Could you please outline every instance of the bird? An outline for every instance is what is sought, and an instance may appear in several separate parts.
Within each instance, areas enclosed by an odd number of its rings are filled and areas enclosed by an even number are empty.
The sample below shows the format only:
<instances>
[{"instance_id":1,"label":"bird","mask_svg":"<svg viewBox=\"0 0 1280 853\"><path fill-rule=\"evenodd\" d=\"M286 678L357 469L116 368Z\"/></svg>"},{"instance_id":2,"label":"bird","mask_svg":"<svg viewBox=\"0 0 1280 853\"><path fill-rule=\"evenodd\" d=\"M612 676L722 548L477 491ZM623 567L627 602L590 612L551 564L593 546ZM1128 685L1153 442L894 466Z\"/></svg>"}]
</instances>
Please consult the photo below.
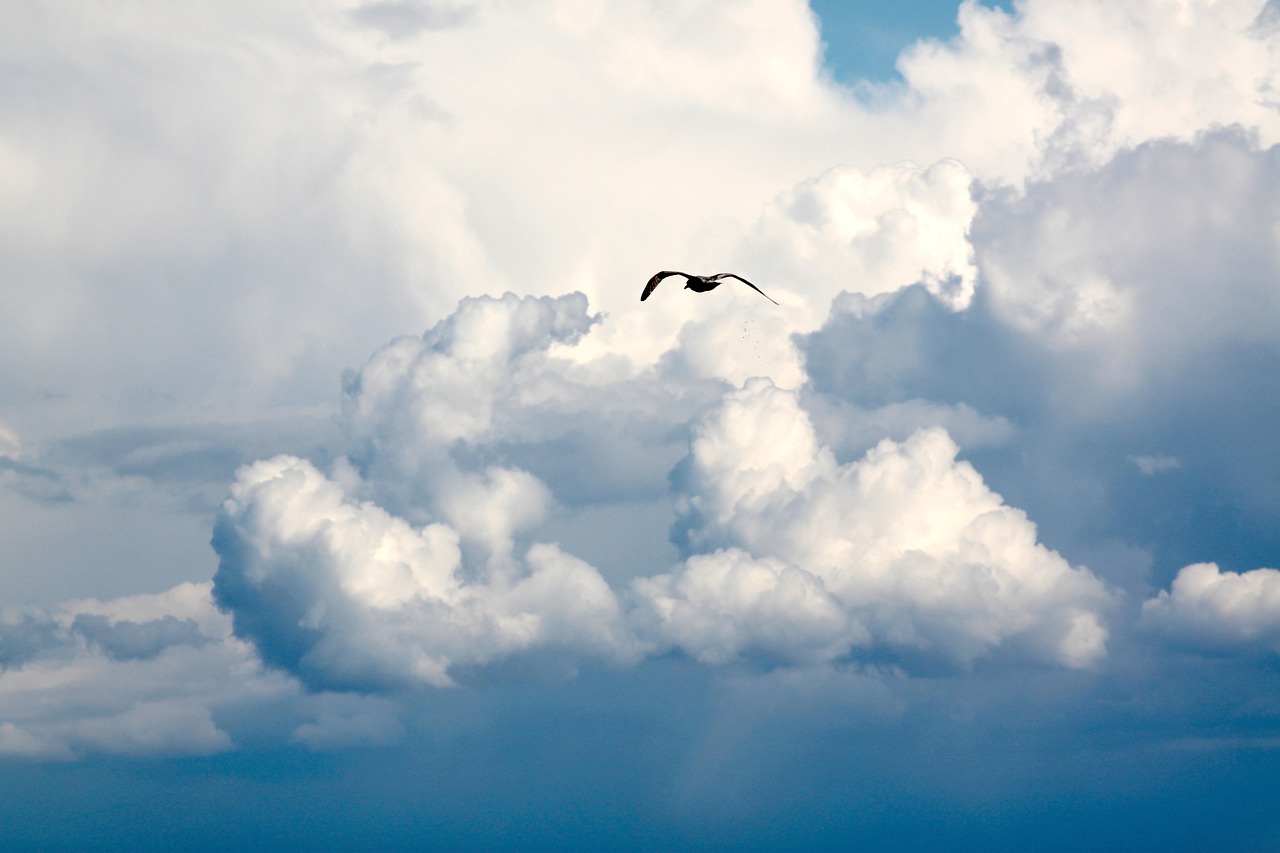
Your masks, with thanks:
<instances>
[{"instance_id":1,"label":"bird","mask_svg":"<svg viewBox=\"0 0 1280 853\"><path fill-rule=\"evenodd\" d=\"M684 276L687 280L685 287L699 293L709 291L717 287L727 278L732 278L744 283L776 305L779 304L748 280L733 273L720 273L709 276L702 276L676 271L660 271L650 278L643 290L640 298L643 302L650 296L660 282L664 279L671 276Z\"/></svg>"}]
</instances>

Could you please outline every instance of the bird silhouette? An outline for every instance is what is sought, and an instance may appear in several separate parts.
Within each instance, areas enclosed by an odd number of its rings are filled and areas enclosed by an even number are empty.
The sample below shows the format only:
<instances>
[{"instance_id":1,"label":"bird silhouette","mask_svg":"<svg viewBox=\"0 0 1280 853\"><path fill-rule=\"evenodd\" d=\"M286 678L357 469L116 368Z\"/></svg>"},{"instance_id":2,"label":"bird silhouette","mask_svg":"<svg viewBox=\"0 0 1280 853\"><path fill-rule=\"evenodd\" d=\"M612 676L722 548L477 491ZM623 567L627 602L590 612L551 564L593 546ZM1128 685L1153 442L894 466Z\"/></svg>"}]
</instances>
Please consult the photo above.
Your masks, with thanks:
<instances>
[{"instance_id":1,"label":"bird silhouette","mask_svg":"<svg viewBox=\"0 0 1280 853\"><path fill-rule=\"evenodd\" d=\"M709 276L702 276L676 271L659 271L646 284L640 298L642 302L647 299L663 279L672 276L684 276L687 280L685 287L699 293L709 291L717 287L727 278L733 278L747 285L770 301L777 305L778 303L749 281L733 273L721 273Z\"/></svg>"}]
</instances>

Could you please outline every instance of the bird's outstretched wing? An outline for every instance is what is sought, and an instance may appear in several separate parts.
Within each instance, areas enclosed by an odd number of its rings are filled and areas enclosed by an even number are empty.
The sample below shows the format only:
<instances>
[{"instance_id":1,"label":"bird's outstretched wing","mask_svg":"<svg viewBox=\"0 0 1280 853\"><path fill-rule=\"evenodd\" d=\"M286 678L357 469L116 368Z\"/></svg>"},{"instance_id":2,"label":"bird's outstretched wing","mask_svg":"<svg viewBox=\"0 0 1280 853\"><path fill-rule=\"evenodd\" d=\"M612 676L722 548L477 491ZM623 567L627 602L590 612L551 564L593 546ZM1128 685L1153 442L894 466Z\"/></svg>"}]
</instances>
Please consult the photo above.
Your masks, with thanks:
<instances>
[{"instance_id":1,"label":"bird's outstretched wing","mask_svg":"<svg viewBox=\"0 0 1280 853\"><path fill-rule=\"evenodd\" d=\"M726 278L733 278L747 285L776 305L779 304L754 284L742 277L732 273L720 273L709 277L712 281L720 281Z\"/></svg>"},{"instance_id":2,"label":"bird's outstretched wing","mask_svg":"<svg viewBox=\"0 0 1280 853\"><path fill-rule=\"evenodd\" d=\"M645 301L663 279L675 275L680 275L689 278L689 274L676 271L661 271L652 276L644 288L640 300Z\"/></svg>"}]
</instances>

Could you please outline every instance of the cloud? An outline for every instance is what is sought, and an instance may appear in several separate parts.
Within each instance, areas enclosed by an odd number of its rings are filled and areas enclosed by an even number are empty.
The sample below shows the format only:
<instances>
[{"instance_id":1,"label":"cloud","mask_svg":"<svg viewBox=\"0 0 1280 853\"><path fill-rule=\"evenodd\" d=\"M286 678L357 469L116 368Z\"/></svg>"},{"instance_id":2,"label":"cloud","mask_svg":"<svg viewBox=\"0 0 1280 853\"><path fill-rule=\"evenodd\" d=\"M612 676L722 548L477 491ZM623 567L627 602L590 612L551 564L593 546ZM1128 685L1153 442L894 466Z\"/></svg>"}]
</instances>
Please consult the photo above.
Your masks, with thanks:
<instances>
[{"instance_id":1,"label":"cloud","mask_svg":"<svg viewBox=\"0 0 1280 853\"><path fill-rule=\"evenodd\" d=\"M243 644L227 643L227 619L213 609L207 585L186 584L157 595L133 596L116 600L68 602L56 611L29 614L18 624L25 629L22 655L10 656L0 677L0 754L67 761L93 752L123 755L203 755L227 751L235 744L214 720L214 709L255 688L253 682L234 684L254 670L252 655Z\"/></svg>"},{"instance_id":2,"label":"cloud","mask_svg":"<svg viewBox=\"0 0 1280 853\"><path fill-rule=\"evenodd\" d=\"M350 13L352 19L364 25L377 29L393 39L409 38L423 32L457 27L465 24L476 14L476 7L467 5L424 2L413 2L409 0L380 0L360 5Z\"/></svg>"},{"instance_id":3,"label":"cloud","mask_svg":"<svg viewBox=\"0 0 1280 853\"><path fill-rule=\"evenodd\" d=\"M811 392L802 395L802 404L813 423L815 431L840 459L860 455L886 437L901 441L924 427L942 427L959 446L966 448L998 448L1011 442L1016 437L1016 426L1004 415L985 415L966 403L943 403L920 399L913 399L876 406L863 406L806 389Z\"/></svg>"},{"instance_id":4,"label":"cloud","mask_svg":"<svg viewBox=\"0 0 1280 853\"><path fill-rule=\"evenodd\" d=\"M966 307L973 295L976 273L967 234L976 207L971 188L974 176L961 162L945 159L925 169L908 162L866 170L851 166L835 167L792 188L768 206L743 246L744 261L767 275L807 294L818 305L847 289L871 296L921 282L955 308Z\"/></svg>"},{"instance_id":5,"label":"cloud","mask_svg":"<svg viewBox=\"0 0 1280 853\"><path fill-rule=\"evenodd\" d=\"M665 371L643 371L598 339L606 320L589 312L585 296L576 293L557 297L488 296L462 299L454 312L420 337L400 337L374 354L359 370L346 374L342 406L347 452L371 497L393 511L410 517L428 508L458 518L478 481L469 486L456 476L460 461L482 468L482 460L499 455L555 485L556 500L572 503L651 497L666 492L665 474L684 451L682 427L697 409L714 400L722 386L699 369L696 357L670 364ZM460 491L453 493L449 478L458 479Z\"/></svg>"},{"instance_id":6,"label":"cloud","mask_svg":"<svg viewBox=\"0 0 1280 853\"><path fill-rule=\"evenodd\" d=\"M839 297L823 327L798 339L813 388L805 403L825 439L847 456L873 444L870 425L893 429L890 413L919 417L919 426L946 425L990 484L1038 522L1047 542L1090 563L1096 573L1128 585L1166 585L1180 567L1211 553L1230 565L1258 565L1277 544L1271 519L1279 506L1273 438L1261 426L1277 417L1280 339L1265 318L1280 310L1271 281L1277 273L1274 204L1260 188L1273 183L1276 151L1237 129L1221 129L1184 141L1157 140L1120 153L1099 167L1081 167L1018 191L983 195L969 232L980 282L971 306L950 314L919 286L871 298L856 293ZM1106 540L1145 549L1153 572L1121 560ZM1162 459L1159 479L1147 476L1140 461Z\"/></svg>"},{"instance_id":7,"label":"cloud","mask_svg":"<svg viewBox=\"0 0 1280 853\"><path fill-rule=\"evenodd\" d=\"M967 664L1009 641L1023 643L1034 655L1070 666L1089 666L1105 655L1107 590L1097 578L1037 543L1034 526L1021 511L1004 505L969 464L955 461L957 447L941 429L922 430L901 443L885 439L857 462L841 465L819 441L796 396L760 378L731 395L695 429L691 453L675 474L680 494L678 536L690 552L714 551L722 567L691 558L684 574L650 589L649 596L670 623L680 618L670 603L672 586L688 588L697 603L710 583L723 591L732 608L750 613L757 604L741 588L790 585L790 599L808 602L813 622L837 658L855 642ZM738 548L766 562L750 567ZM669 630L678 637L686 630L678 624Z\"/></svg>"},{"instance_id":8,"label":"cloud","mask_svg":"<svg viewBox=\"0 0 1280 853\"><path fill-rule=\"evenodd\" d=\"M1259 647L1280 651L1280 571L1273 569L1257 569L1241 573L1223 572L1214 563L1200 563L1181 568L1169 589L1143 603L1141 619L1146 628L1180 642L1219 649Z\"/></svg>"},{"instance_id":9,"label":"cloud","mask_svg":"<svg viewBox=\"0 0 1280 853\"><path fill-rule=\"evenodd\" d=\"M71 500L72 495L63 477L57 471L47 467L23 461L17 442L16 437L9 441L10 435L0 429L0 486L11 488L27 498L44 503L58 503Z\"/></svg>"},{"instance_id":10,"label":"cloud","mask_svg":"<svg viewBox=\"0 0 1280 853\"><path fill-rule=\"evenodd\" d=\"M577 293L554 298L519 297L509 293L501 297L464 298L456 311L420 338L401 337L375 355L360 372L347 375L344 412L349 429L369 434L375 423L381 434L368 436L381 452L411 449L411 444L437 448L455 441L478 442L509 425L497 420L503 417L502 401L513 398L517 401L558 390L548 384L546 364L555 343L574 343L601 318L588 315L586 297Z\"/></svg>"},{"instance_id":11,"label":"cloud","mask_svg":"<svg viewBox=\"0 0 1280 853\"><path fill-rule=\"evenodd\" d=\"M1180 461L1173 457L1161 455L1135 455L1128 458L1147 477L1162 472L1176 470L1182 467Z\"/></svg>"},{"instance_id":12,"label":"cloud","mask_svg":"<svg viewBox=\"0 0 1280 853\"><path fill-rule=\"evenodd\" d=\"M860 623L851 619L839 600L827 593L821 578L773 558L756 559L742 549L730 548L691 557L678 573L637 579L632 587L642 603L640 619L652 623L648 628L664 644L676 647L703 663L724 663L752 654L762 654L787 663L824 662L845 658L853 647L869 643L867 631Z\"/></svg>"},{"instance_id":13,"label":"cloud","mask_svg":"<svg viewBox=\"0 0 1280 853\"><path fill-rule=\"evenodd\" d=\"M267 662L294 673L311 687L374 690L414 684L450 685L452 668L474 666L544 647L561 648L574 657L625 658L631 653L620 631L618 601L594 568L548 544L535 545L523 554L512 555L505 531L514 529L525 506L518 497L504 505L510 514L503 518L499 506L491 506L481 538L488 538L494 524L506 528L484 567L464 566L460 531L439 521L418 529L369 502L357 502L303 459L280 457L243 468L218 523L213 543L221 558L213 589L217 602L232 614L237 635L253 641Z\"/></svg>"},{"instance_id":14,"label":"cloud","mask_svg":"<svg viewBox=\"0 0 1280 853\"><path fill-rule=\"evenodd\" d=\"M296 675L311 688L381 691L417 684L446 686L478 667L542 655L577 662L629 663L673 646L705 662L721 663L761 655L783 665L847 661L857 648L967 665L1007 644L1040 661L1089 666L1105 655L1104 611L1110 595L1097 579L1036 543L1034 525L988 490L942 430L924 430L899 443L883 441L860 462L841 465L819 440L796 392L753 378L739 391L689 375L673 361L637 375L591 355L589 335L597 324L580 295L535 298L470 298L420 338L398 338L345 380L344 423L352 455L335 457L329 475L301 458L281 456L242 468L219 517L214 544L220 558L214 597L233 616L236 635L255 644L266 662ZM565 446L546 439L561 434L625 458L638 434L607 429L615 420L652 425L639 432L685 443L685 459L671 458L655 475L674 469L677 534L687 560L668 574L653 566L616 591L597 568L540 538L562 495L581 496L577 478L545 460ZM508 463L520 457L548 479ZM606 465L592 476L610 478L616 471Z\"/></svg>"},{"instance_id":15,"label":"cloud","mask_svg":"<svg viewBox=\"0 0 1280 853\"><path fill-rule=\"evenodd\" d=\"M83 614L77 614L72 624L72 631L98 647L110 658L118 660L155 658L168 648L177 645L199 645L207 641L194 619L178 619L171 615L144 622L120 620L113 623L107 616Z\"/></svg>"},{"instance_id":16,"label":"cloud","mask_svg":"<svg viewBox=\"0 0 1280 853\"><path fill-rule=\"evenodd\" d=\"M24 613L7 610L0 614L0 668L6 669L25 664L46 648L55 644L60 639L57 624L42 614L29 612Z\"/></svg>"},{"instance_id":17,"label":"cloud","mask_svg":"<svg viewBox=\"0 0 1280 853\"><path fill-rule=\"evenodd\" d=\"M215 607L209 583L180 585L160 593L104 600L88 599L66 602L54 609L0 612L0 756L50 761L71 761L100 754L135 757L206 756L241 749L247 744L293 740L315 750L386 741L401 734L397 704L391 699L305 691L296 680L263 668L257 649L233 637L231 619Z\"/></svg>"},{"instance_id":18,"label":"cloud","mask_svg":"<svg viewBox=\"0 0 1280 853\"><path fill-rule=\"evenodd\" d=\"M404 737L404 728L400 720L401 705L393 699L347 693L328 693L315 697L315 719L299 724L291 736L291 740L302 743L315 750L335 749L360 744L375 744L391 742Z\"/></svg>"},{"instance_id":19,"label":"cloud","mask_svg":"<svg viewBox=\"0 0 1280 853\"><path fill-rule=\"evenodd\" d=\"M343 419L350 454L336 457L330 476L296 457L277 457L242 469L218 523L215 545L221 560L214 587L219 603L234 615L237 634L255 642L269 663L295 673L311 687L378 689L411 684L451 685L456 672L527 654L560 654L567 660L635 660L640 643L625 630L621 603L595 568L548 542L537 542L537 531L564 506L665 490L665 474L680 452L679 420L701 403L700 382L618 374L609 360L575 359L573 352L597 322L581 294L539 298L508 296L471 298L420 338L398 338L345 379ZM551 477L552 488L535 474L506 462L516 459Z\"/></svg>"},{"instance_id":20,"label":"cloud","mask_svg":"<svg viewBox=\"0 0 1280 853\"><path fill-rule=\"evenodd\" d=\"M1259 148L1256 137L1237 128L1210 132L1187 142L1153 141L1121 153L1101 166L1032 185L1023 196L985 205L974 226L979 260L994 308L1004 320L1056 346L1092 349L1112 362L1108 376L1119 383L1146 378L1154 371L1183 368L1185 359L1230 342L1276 341L1275 330L1258 315L1276 309L1278 297L1266 281L1276 262L1270 240L1275 214L1272 200L1263 189L1277 174L1277 150Z\"/></svg>"},{"instance_id":21,"label":"cloud","mask_svg":"<svg viewBox=\"0 0 1280 853\"><path fill-rule=\"evenodd\" d=\"M773 691L775 707L812 688L816 730L837 727L842 689L889 716L968 719L966 702L989 690L1019 694L986 714L1051 718L1104 703L1225 708L1240 691L1207 701L1163 660L1128 685L1133 659L1181 644L1247 657L1274 644L1270 569L1236 574L1186 565L1209 556L1225 566L1274 565L1276 477L1276 151L1274 3L1133 4L1028 0L1011 13L965 3L957 39L920 43L901 58L901 86L848 91L821 74L816 22L801 2L563 3L236 5L142 16L84 11L73 24L20 3L2 41L10 96L0 126L1 313L20 319L0 344L0 396L8 401L0 457L11 542L30 542L10 599L56 590L52 562L73 582L169 592L6 611L0 626L0 752L31 757L207 755L265 743L320 749L422 736L423 686L467 685L496 718L529 672L579 680L574 715L620 684L645 697L730 682ZM636 294L653 270L742 271L783 305L742 292ZM1030 701L1010 669L1046 688ZM216 513L216 575L204 543Z\"/></svg>"},{"instance_id":22,"label":"cloud","mask_svg":"<svg viewBox=\"0 0 1280 853\"><path fill-rule=\"evenodd\" d=\"M139 21L87 10L73 26L19 2L3 47L14 73L0 154L5 195L0 255L13 283L2 294L4 314L24 319L0 345L6 399L23 400L21 431L77 421L60 434L139 421L170 423L232 412L245 419L326 401L333 376L397 333L425 326L469 293L583 291L604 311L619 313L648 274L670 265L711 270L741 260L779 280L760 284L788 291L819 315L840 286L878 292L922 279L963 301L973 280L963 238L969 178L988 189L1052 176L1073 163L1097 167L1118 152L1160 137L1188 141L1208 128L1237 124L1256 130L1263 146L1277 140L1274 52L1259 2L1186 3L1173 15L1157 2L1118 12L1111 3L1038 0L1010 14L974 3L962 5L955 40L921 42L900 59L904 83L863 101L822 74L817 21L802 2L694 3L676 10L637 3L564 2L539 4L391 2L267 6L231 3L198 12L174 9ZM90 405L97 382L81 368L90 361L120 390ZM756 239L779 248L777 255L755 249Z\"/></svg>"},{"instance_id":23,"label":"cloud","mask_svg":"<svg viewBox=\"0 0 1280 853\"><path fill-rule=\"evenodd\" d=\"M960 5L958 38L948 41L923 40L904 52L897 64L911 95L899 107L911 116L907 133L928 133L945 140L951 154L990 183L1015 184L1080 167L1098 167L1119 152L1153 139L1171 138L1186 141L1211 128L1235 124L1258 128L1269 145L1280 139L1280 122L1270 106L1276 67L1274 44L1252 27L1263 5L1258 0L1198 1L1178 5L1176 13L1158 2L1120 8L1104 2L1039 1L1020 5L1013 14L972 2Z\"/></svg>"}]
</instances>

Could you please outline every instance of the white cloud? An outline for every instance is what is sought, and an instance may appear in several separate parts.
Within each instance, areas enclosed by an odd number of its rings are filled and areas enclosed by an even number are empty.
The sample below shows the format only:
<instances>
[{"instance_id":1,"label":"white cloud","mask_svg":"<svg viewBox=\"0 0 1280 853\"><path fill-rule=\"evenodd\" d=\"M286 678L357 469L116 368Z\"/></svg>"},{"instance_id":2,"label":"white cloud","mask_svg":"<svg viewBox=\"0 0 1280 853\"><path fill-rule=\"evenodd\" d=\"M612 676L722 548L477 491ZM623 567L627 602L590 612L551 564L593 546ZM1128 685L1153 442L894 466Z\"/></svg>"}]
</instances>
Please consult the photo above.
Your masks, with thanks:
<instances>
[{"instance_id":1,"label":"white cloud","mask_svg":"<svg viewBox=\"0 0 1280 853\"><path fill-rule=\"evenodd\" d=\"M948 43L922 42L901 59L906 84L864 104L823 77L816 20L800 0L656 5L645 3L334 3L227 3L150 12L78 6L73 25L33 3L13 3L0 49L15 72L0 129L0 254L9 278L0 309L22 319L0 345L8 398L20 400L13 425L63 433L133 419L198 418L213 410L246 416L324 400L333 374L394 334L424 325L468 293L582 291L625 326L668 340L680 323L652 315L626 320L643 279L660 267L716 270L735 261L759 262L781 296L824 312L833 287L879 292L919 276L938 288L956 274L962 303L972 278L963 240L969 174L987 186L1052 175L1070 151L1096 166L1127 146L1235 123L1256 129L1263 144L1276 140L1274 40L1252 25L1261 0L1124 3L1028 0L1012 16L971 3L961 7L959 37ZM786 264L740 241L759 222L792 256ZM1105 309L1110 280L1102 276L1095 301ZM92 398L104 375L118 391ZM906 161L934 165L925 170L889 165Z\"/></svg>"},{"instance_id":2,"label":"white cloud","mask_svg":"<svg viewBox=\"0 0 1280 853\"><path fill-rule=\"evenodd\" d=\"M293 672L312 688L375 689L415 684L452 685L451 669L479 665L541 648L565 651L570 658L626 659L634 653L621 629L619 602L594 568L548 544L536 545L510 563L464 566L461 533L440 521L416 528L372 503L351 500L340 486L302 459L280 457L243 468L220 517L214 543L222 559L213 588L218 603L233 614L237 634L254 642L267 662ZM518 499L491 509L486 524L510 531L525 510Z\"/></svg>"},{"instance_id":3,"label":"white cloud","mask_svg":"<svg viewBox=\"0 0 1280 853\"><path fill-rule=\"evenodd\" d=\"M579 503L586 499L651 497L665 490L665 475L684 450L681 428L688 418L720 393L721 383L698 378L721 363L723 349L702 365L696 357L682 358L667 369L638 371L626 357L604 349L590 336L604 325L581 294L538 298L510 295L462 299L456 311L419 338L401 337L377 352L344 382L343 421L350 456L364 482L355 485L391 511L408 516L429 510L469 529L485 522L478 517L464 523L469 507L483 511L482 495L500 486L494 476L527 493L526 507L547 506L547 497L534 494L542 487L514 473L483 475L484 464L465 476L452 452L462 447L472 462L496 448L553 486L557 500ZM775 327L770 330L790 355L790 371L798 372L798 356L786 334Z\"/></svg>"},{"instance_id":4,"label":"white cloud","mask_svg":"<svg viewBox=\"0 0 1280 853\"><path fill-rule=\"evenodd\" d=\"M750 653L770 655L789 663L824 662L845 657L853 647L869 643L868 631L845 611L840 602L827 592L820 578L773 558L756 559L743 550L732 548L692 557L677 574L637 579L632 588L643 603L640 618L657 638L706 663L724 663Z\"/></svg>"},{"instance_id":5,"label":"white cloud","mask_svg":"<svg viewBox=\"0 0 1280 853\"><path fill-rule=\"evenodd\" d=\"M955 459L957 447L941 429L922 430L900 444L886 439L855 463L838 465L829 449L820 445L795 395L764 380L751 380L695 428L691 452L679 475L682 537L693 552L715 551L716 556L691 558L680 574L638 586L683 646L702 636L709 645L691 653L714 658L744 641L720 639L702 629L708 587L724 591L726 611L742 610L745 622L754 620L755 598L740 592L788 582L812 608L813 631L822 637L833 657L856 641L968 663L1009 641L1024 644L1033 654L1071 666L1091 665L1105 655L1103 616L1110 595L1099 580L1036 542L1035 525L989 490L972 467ZM684 590L691 600L682 616L671 590ZM833 601L845 610L847 623L830 615Z\"/></svg>"},{"instance_id":6,"label":"white cloud","mask_svg":"<svg viewBox=\"0 0 1280 853\"><path fill-rule=\"evenodd\" d=\"M1108 375L1122 385L1229 341L1277 341L1275 326L1264 319L1280 309L1280 300L1269 280L1278 263L1274 247L1275 211L1267 189L1278 175L1277 149L1258 149L1256 140L1237 129L1210 133L1186 143L1155 141L1119 155L1096 170L1085 170L1030 187L1024 196L986 205L975 226L978 261L994 306L1005 321L1057 346L1094 351L1108 360Z\"/></svg>"},{"instance_id":7,"label":"white cloud","mask_svg":"<svg viewBox=\"0 0 1280 853\"><path fill-rule=\"evenodd\" d=\"M946 141L948 151L988 181L1012 184L1079 166L1099 166L1119 151L1150 140L1171 137L1186 141L1213 127L1235 124L1258 128L1267 142L1280 141L1280 121L1271 107L1276 77L1274 42L1250 28L1263 6L1262 0L1202 0L1116 4L1098 0L1036 0L1019 4L1013 15L970 1L960 6L960 37L947 43L924 41L905 52L897 64L911 91L899 106L910 119L902 129L908 136L927 133Z\"/></svg>"},{"instance_id":8,"label":"white cloud","mask_svg":"<svg viewBox=\"0 0 1280 853\"><path fill-rule=\"evenodd\" d=\"M549 368L550 350L557 343L574 343L600 319L587 314L587 298L577 293L559 297L522 298L510 293L499 298L483 297L462 299L455 312L419 338L401 337L377 352L359 372L348 378L344 410L345 420L351 432L374 443L379 454L441 447L458 440L477 443L511 428L508 406L537 400L552 401L563 394L562 383ZM413 461L397 457L398 464Z\"/></svg>"},{"instance_id":9,"label":"white cloud","mask_svg":"<svg viewBox=\"0 0 1280 853\"><path fill-rule=\"evenodd\" d=\"M833 168L781 195L768 207L744 243L743 254L748 263L791 288L804 290L815 307L822 307L844 289L872 296L922 282L956 309L966 307L973 295L976 273L967 232L977 206L972 197L973 174L959 161L945 160L924 169L909 163L865 169L849 166Z\"/></svg>"},{"instance_id":10,"label":"white cloud","mask_svg":"<svg viewBox=\"0 0 1280 853\"><path fill-rule=\"evenodd\" d=\"M1256 645L1280 650L1280 571L1266 568L1239 573L1222 571L1213 562L1188 565L1179 571L1170 589L1143 603L1142 622L1148 628L1187 643L1222 648Z\"/></svg>"},{"instance_id":11,"label":"white cloud","mask_svg":"<svg viewBox=\"0 0 1280 853\"><path fill-rule=\"evenodd\" d=\"M1120 516L1122 478L1192 466L1230 510L1249 503L1255 531L1275 518L1274 421L1276 332L1276 33L1259 0L1124 3L1024 0L1012 14L965 3L956 40L920 43L900 60L905 83L858 100L823 77L813 16L798 2L564 3L260 3L48 15L39 4L15 4L0 42L8 95L0 126L0 313L18 319L0 343L0 476L11 501L54 503L87 489L83 457L49 461L48 442L108 425L249 421L285 411L325 418L333 376L382 342L454 311L421 336L393 339L346 379L339 441L252 451L218 523L217 611L207 585L7 615L0 627L0 751L26 755L214 753L239 742L225 711L271 700L289 706L278 735L318 748L398 736L394 702L322 691L450 684L487 665L543 655L563 663L625 663L672 648L711 665L749 659L817 669L866 656L962 665L1005 653L1078 668L1105 662L1113 594L1068 546L1110 547L1084 539L1099 515ZM1236 645L1272 641L1271 569L1236 575L1191 566L1144 608L1144 623L1179 636ZM90 564L105 531L191 576L206 564L160 552L168 520L139 497L184 459L222 446L179 437L124 451L102 503L142 504L149 523L59 516ZM636 542L632 507L656 529L673 499L682 554L676 565L581 559L545 532L591 523L596 541ZM675 289L639 306L643 279L669 268L742 271L783 305L731 286L702 297ZM1001 489L1042 523L1085 530L1080 539L1046 535L988 484ZM52 553L63 538L16 531L4 539ZM957 445L986 452L977 468L957 458Z\"/></svg>"},{"instance_id":12,"label":"white cloud","mask_svg":"<svg viewBox=\"0 0 1280 853\"><path fill-rule=\"evenodd\" d=\"M680 436L696 410L717 396L687 398L703 381L682 372L615 373L588 357L571 357L593 325L582 297L464 299L457 311L422 337L397 339L347 380L346 423L355 465L340 457L329 477L301 458L279 457L242 468L220 519L214 545L221 558L214 592L235 618L237 635L255 642L269 663L295 673L312 687L376 689L408 684L450 685L464 669L545 652L568 660L633 661L651 650L677 646L701 661L722 662L760 653L788 664L841 661L856 647L875 646L967 663L1007 644L1072 667L1093 664L1106 652L1102 613L1109 596L1099 581L1036 543L1034 525L988 490L942 430L918 432L902 445L883 442L862 461L844 466L820 443L796 393L753 378L695 423L686 460L676 467L677 509L688 559L672 573L645 572L621 601L596 568L539 539L562 484L502 463L521 453L537 468L565 446L540 442L568 431L602 424L600 410ZM601 430L587 441L625 455L630 439Z\"/></svg>"}]
</instances>

